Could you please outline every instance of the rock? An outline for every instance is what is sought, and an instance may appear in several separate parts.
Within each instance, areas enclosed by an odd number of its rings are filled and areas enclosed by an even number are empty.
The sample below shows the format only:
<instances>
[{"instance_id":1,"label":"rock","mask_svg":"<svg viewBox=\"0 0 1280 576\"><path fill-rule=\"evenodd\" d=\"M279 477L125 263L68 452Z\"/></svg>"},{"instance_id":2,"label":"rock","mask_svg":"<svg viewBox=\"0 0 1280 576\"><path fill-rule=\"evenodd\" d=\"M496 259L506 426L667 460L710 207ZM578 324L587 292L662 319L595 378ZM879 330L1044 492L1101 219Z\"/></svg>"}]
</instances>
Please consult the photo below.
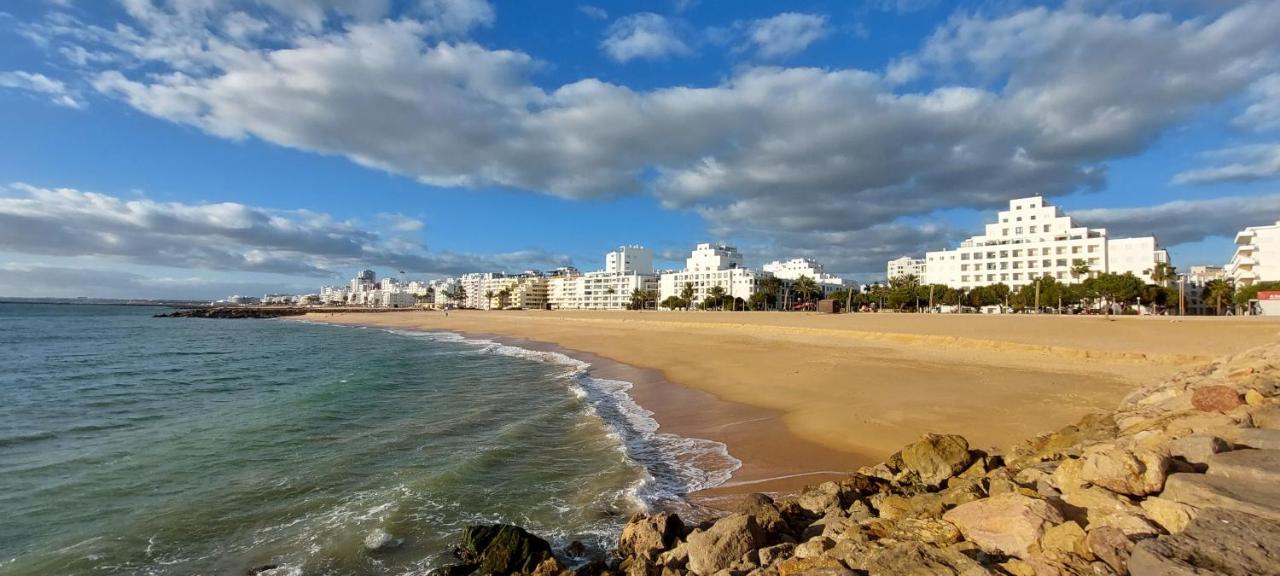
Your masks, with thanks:
<instances>
[{"instance_id":1,"label":"rock","mask_svg":"<svg viewBox=\"0 0 1280 576\"><path fill-rule=\"evenodd\" d=\"M429 572L429 576L466 576L476 572L477 566L473 564L453 564L439 567L434 569Z\"/></svg>"},{"instance_id":2,"label":"rock","mask_svg":"<svg viewBox=\"0 0 1280 576\"><path fill-rule=\"evenodd\" d=\"M950 549L941 549L914 542L894 544L874 554L866 561L866 571L872 576L927 576L940 575L963 576L985 576L992 573L977 562L960 552Z\"/></svg>"},{"instance_id":3,"label":"rock","mask_svg":"<svg viewBox=\"0 0 1280 576\"><path fill-rule=\"evenodd\" d=\"M1219 437L1207 434L1195 434L1174 440L1168 443L1168 450L1171 456L1181 459L1195 466L1202 472L1209 457L1217 453L1229 451L1231 447L1226 441Z\"/></svg>"},{"instance_id":4,"label":"rock","mask_svg":"<svg viewBox=\"0 0 1280 576\"><path fill-rule=\"evenodd\" d=\"M1270 404L1249 410L1252 422L1256 428L1272 430L1280 430L1280 405L1274 404Z\"/></svg>"},{"instance_id":5,"label":"rock","mask_svg":"<svg viewBox=\"0 0 1280 576\"><path fill-rule=\"evenodd\" d=\"M871 521L866 524L869 533L878 538L905 541L915 541L938 545L947 545L960 541L961 533L954 525L949 522L931 518L904 517L897 520L880 519Z\"/></svg>"},{"instance_id":6,"label":"rock","mask_svg":"<svg viewBox=\"0 0 1280 576\"><path fill-rule=\"evenodd\" d=\"M875 514L870 508L864 500L859 500L850 505L846 512L851 521L857 522L871 518L875 516Z\"/></svg>"},{"instance_id":7,"label":"rock","mask_svg":"<svg viewBox=\"0 0 1280 576\"><path fill-rule=\"evenodd\" d=\"M1167 532L1174 534L1181 532L1191 521L1196 515L1196 508L1161 497L1150 497L1143 500L1140 504L1149 519L1156 523Z\"/></svg>"},{"instance_id":8,"label":"rock","mask_svg":"<svg viewBox=\"0 0 1280 576\"><path fill-rule=\"evenodd\" d=\"M834 547L835 543L833 539L825 536L818 536L796 546L794 550L794 557L803 559L820 556L826 551Z\"/></svg>"},{"instance_id":9,"label":"rock","mask_svg":"<svg viewBox=\"0 0 1280 576\"><path fill-rule=\"evenodd\" d=\"M1138 543L1129 560L1128 567L1133 576L1172 576L1210 574L1233 576L1280 575L1280 523L1245 513L1211 509L1203 511L1181 534L1164 536Z\"/></svg>"},{"instance_id":10,"label":"rock","mask_svg":"<svg viewBox=\"0 0 1280 576\"><path fill-rule=\"evenodd\" d=\"M705 531L692 533L688 537L688 568L699 576L708 576L722 569L727 568L745 554L761 547L766 544L763 532L753 517L740 513L723 517Z\"/></svg>"},{"instance_id":11,"label":"rock","mask_svg":"<svg viewBox=\"0 0 1280 576\"><path fill-rule=\"evenodd\" d=\"M683 533L684 526L678 516L667 512L660 512L652 515L636 514L632 516L622 531L619 541L618 552L622 557L634 555L643 556L651 560L656 559L659 554L670 548Z\"/></svg>"},{"instance_id":12,"label":"rock","mask_svg":"<svg viewBox=\"0 0 1280 576\"><path fill-rule=\"evenodd\" d=\"M973 461L967 441L960 435L949 435L927 434L923 439L904 448L901 453L904 470L917 476L921 483L930 486L940 486L949 478L965 470Z\"/></svg>"},{"instance_id":13,"label":"rock","mask_svg":"<svg viewBox=\"0 0 1280 576\"><path fill-rule=\"evenodd\" d=\"M394 539L385 529L378 528L367 535L363 541L364 548L368 551L380 551L390 549L396 547L400 542Z\"/></svg>"},{"instance_id":14,"label":"rock","mask_svg":"<svg viewBox=\"0 0 1280 576\"><path fill-rule=\"evenodd\" d=\"M769 542L777 543L782 535L791 533L791 529L781 512L775 505L773 499L764 494L754 493L745 497L739 506L738 512L754 517Z\"/></svg>"},{"instance_id":15,"label":"rock","mask_svg":"<svg viewBox=\"0 0 1280 576\"><path fill-rule=\"evenodd\" d=\"M777 567L779 576L853 576L852 572L836 559L827 557L801 558L792 558L778 562Z\"/></svg>"},{"instance_id":16,"label":"rock","mask_svg":"<svg viewBox=\"0 0 1280 576\"><path fill-rule=\"evenodd\" d=\"M530 534L520 527L511 525L483 525L465 527L457 553L460 559L469 564L475 564L482 573L493 574L505 574L515 572L532 572L545 560L554 558L549 544L544 540Z\"/></svg>"},{"instance_id":17,"label":"rock","mask_svg":"<svg viewBox=\"0 0 1280 576\"><path fill-rule=\"evenodd\" d=\"M1198 509L1217 508L1240 511L1280 521L1280 488L1272 484L1241 480L1208 474L1174 474L1169 477L1161 497L1185 504Z\"/></svg>"},{"instance_id":18,"label":"rock","mask_svg":"<svg viewBox=\"0 0 1280 576\"><path fill-rule=\"evenodd\" d=\"M1275 450L1280 450L1280 430L1257 428L1241 429L1237 431L1228 439L1240 446L1256 449Z\"/></svg>"},{"instance_id":19,"label":"rock","mask_svg":"<svg viewBox=\"0 0 1280 576\"><path fill-rule=\"evenodd\" d=\"M1210 385L1195 389L1192 395L1192 404L1196 409L1207 412L1227 412L1243 403L1237 390L1233 387L1222 385Z\"/></svg>"},{"instance_id":20,"label":"rock","mask_svg":"<svg viewBox=\"0 0 1280 576\"><path fill-rule=\"evenodd\" d=\"M1257 389L1250 389L1244 394L1245 403L1251 406L1261 406L1265 402L1265 398Z\"/></svg>"},{"instance_id":21,"label":"rock","mask_svg":"<svg viewBox=\"0 0 1280 576\"><path fill-rule=\"evenodd\" d=\"M246 572L246 576L256 576L268 573L273 572L279 568L279 564L266 564L262 565L249 568Z\"/></svg>"},{"instance_id":22,"label":"rock","mask_svg":"<svg viewBox=\"0 0 1280 576\"><path fill-rule=\"evenodd\" d=\"M840 485L832 480L815 486L807 487L799 496L796 501L804 509L814 514L823 515L829 509L841 507L840 490Z\"/></svg>"},{"instance_id":23,"label":"rock","mask_svg":"<svg viewBox=\"0 0 1280 576\"><path fill-rule=\"evenodd\" d=\"M1048 528L1063 521L1061 513L1046 501L1018 494L1004 494L960 505L944 514L943 519L955 525L965 537L987 550L1020 557L1026 556Z\"/></svg>"},{"instance_id":24,"label":"rock","mask_svg":"<svg viewBox=\"0 0 1280 576\"><path fill-rule=\"evenodd\" d=\"M658 566L648 557L643 555L635 555L624 558L620 564L619 567L623 575L628 576L657 576L659 572Z\"/></svg>"},{"instance_id":25,"label":"rock","mask_svg":"<svg viewBox=\"0 0 1280 576\"><path fill-rule=\"evenodd\" d=\"M1131 451L1109 445L1102 445L1087 449L1080 472L1080 479L1117 493L1135 496L1142 496L1160 491L1162 489L1169 466L1168 458L1158 453L1142 449Z\"/></svg>"},{"instance_id":26,"label":"rock","mask_svg":"<svg viewBox=\"0 0 1280 576\"><path fill-rule=\"evenodd\" d=\"M682 568L686 566L688 561L688 547L686 543L681 542L658 556L657 562L664 566L674 568Z\"/></svg>"},{"instance_id":27,"label":"rock","mask_svg":"<svg viewBox=\"0 0 1280 576\"><path fill-rule=\"evenodd\" d=\"M1075 424L1067 426L1051 434L1041 436L1017 446L1012 451L1008 463L1013 469L1021 469L1038 462L1059 460L1066 456L1077 455L1081 446L1103 439L1114 438L1117 431L1116 423L1110 415L1102 414L1092 414L1084 417Z\"/></svg>"},{"instance_id":28,"label":"rock","mask_svg":"<svg viewBox=\"0 0 1280 576\"><path fill-rule=\"evenodd\" d=\"M1127 574L1127 564L1133 549L1133 542L1115 527L1099 527L1089 530L1086 537L1086 543L1092 555L1096 557L1108 566L1118 574Z\"/></svg>"},{"instance_id":29,"label":"rock","mask_svg":"<svg viewBox=\"0 0 1280 576\"><path fill-rule=\"evenodd\" d=\"M1042 550L1047 553L1072 554L1089 560L1092 556L1085 541L1087 535L1077 522L1068 521L1049 528L1041 539L1040 544Z\"/></svg>"},{"instance_id":30,"label":"rock","mask_svg":"<svg viewBox=\"0 0 1280 576\"><path fill-rule=\"evenodd\" d=\"M1280 485L1280 450L1266 450L1248 449L1214 455L1208 459L1208 474L1244 481L1254 481L1276 485Z\"/></svg>"},{"instance_id":31,"label":"rock","mask_svg":"<svg viewBox=\"0 0 1280 576\"><path fill-rule=\"evenodd\" d=\"M767 566L779 560L791 557L796 549L796 545L788 543L783 543L759 549L758 553L760 566Z\"/></svg>"}]
</instances>

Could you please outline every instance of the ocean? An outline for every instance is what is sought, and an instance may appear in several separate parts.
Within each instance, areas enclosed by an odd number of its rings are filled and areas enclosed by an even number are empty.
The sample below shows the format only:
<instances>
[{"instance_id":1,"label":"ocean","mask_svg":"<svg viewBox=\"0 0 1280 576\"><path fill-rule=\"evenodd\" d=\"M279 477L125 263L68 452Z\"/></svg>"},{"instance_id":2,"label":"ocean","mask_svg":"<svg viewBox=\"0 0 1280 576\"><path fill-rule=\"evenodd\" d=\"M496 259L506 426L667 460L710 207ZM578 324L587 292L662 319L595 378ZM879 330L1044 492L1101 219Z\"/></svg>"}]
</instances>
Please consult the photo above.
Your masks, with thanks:
<instances>
[{"instance_id":1,"label":"ocean","mask_svg":"<svg viewBox=\"0 0 1280 576\"><path fill-rule=\"evenodd\" d=\"M477 523L516 522L561 548L576 540L597 551L610 547L631 512L655 508L688 510L686 494L725 482L738 464L719 443L662 434L652 416L628 397L629 383L592 378L589 366L566 356L450 334L394 331L277 320L155 319L158 308L120 306L0 304L0 575L144 574L149 575L242 575L255 567L274 566L265 576L421 574L451 561L450 550L464 526ZM370 551L365 541L383 535L390 546Z\"/></svg>"}]
</instances>

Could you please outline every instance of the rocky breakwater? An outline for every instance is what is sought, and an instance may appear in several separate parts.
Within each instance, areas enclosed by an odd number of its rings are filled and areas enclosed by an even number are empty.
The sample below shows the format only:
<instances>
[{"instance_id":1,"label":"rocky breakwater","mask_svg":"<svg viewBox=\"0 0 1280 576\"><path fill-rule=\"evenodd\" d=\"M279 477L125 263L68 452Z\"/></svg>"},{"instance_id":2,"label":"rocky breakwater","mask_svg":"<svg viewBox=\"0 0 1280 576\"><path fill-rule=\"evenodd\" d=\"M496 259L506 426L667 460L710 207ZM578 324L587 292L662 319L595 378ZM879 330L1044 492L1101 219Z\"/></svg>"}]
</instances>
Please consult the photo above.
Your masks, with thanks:
<instances>
[{"instance_id":1,"label":"rocky breakwater","mask_svg":"<svg viewBox=\"0 0 1280 576\"><path fill-rule=\"evenodd\" d=\"M289 316L298 316L317 311L317 309L282 307L208 307L206 308L196 308L182 309L166 314L156 314L155 318L207 318L230 319L263 318L273 318Z\"/></svg>"},{"instance_id":2,"label":"rocky breakwater","mask_svg":"<svg viewBox=\"0 0 1280 576\"><path fill-rule=\"evenodd\" d=\"M632 516L613 555L575 568L575 574L738 576L848 575L988 575L1043 576L1135 574L1140 576L1218 574L1246 576L1280 573L1280 347L1253 349L1134 392L1111 414L1090 416L1073 425L1022 443L1003 454L973 449L961 436L929 434L875 466L864 468L844 479L809 487L797 495L776 498L754 493L733 514L692 527L667 512ZM464 563L439 571L446 574L493 573L571 574L542 541L519 530L513 537L534 539L532 543L482 546L470 530L459 555ZM528 555L510 560L512 550L529 550ZM482 530L514 531L515 527L489 527Z\"/></svg>"}]
</instances>

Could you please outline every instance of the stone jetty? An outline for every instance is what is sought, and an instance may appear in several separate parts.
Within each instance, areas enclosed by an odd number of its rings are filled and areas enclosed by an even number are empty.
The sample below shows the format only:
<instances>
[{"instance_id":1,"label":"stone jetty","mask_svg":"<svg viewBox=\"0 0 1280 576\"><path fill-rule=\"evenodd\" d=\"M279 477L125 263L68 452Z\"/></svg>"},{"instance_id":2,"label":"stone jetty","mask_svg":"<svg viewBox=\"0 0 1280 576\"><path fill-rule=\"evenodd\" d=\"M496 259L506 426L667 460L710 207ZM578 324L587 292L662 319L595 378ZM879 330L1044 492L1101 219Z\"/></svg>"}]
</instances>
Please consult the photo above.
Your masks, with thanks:
<instances>
[{"instance_id":1,"label":"stone jetty","mask_svg":"<svg viewBox=\"0 0 1280 576\"><path fill-rule=\"evenodd\" d=\"M974 449L962 436L930 433L878 464L784 497L752 494L731 514L692 526L671 513L638 514L629 519L612 554L571 569L542 540L515 527L477 527L464 534L459 563L436 571L445 575L515 573L547 575L707 576L980 575L1043 576L1098 575L1174 576L1212 574L1243 576L1280 575L1280 347L1270 346L1235 355L1135 391L1113 413L1096 415L1003 451Z\"/></svg>"}]
</instances>

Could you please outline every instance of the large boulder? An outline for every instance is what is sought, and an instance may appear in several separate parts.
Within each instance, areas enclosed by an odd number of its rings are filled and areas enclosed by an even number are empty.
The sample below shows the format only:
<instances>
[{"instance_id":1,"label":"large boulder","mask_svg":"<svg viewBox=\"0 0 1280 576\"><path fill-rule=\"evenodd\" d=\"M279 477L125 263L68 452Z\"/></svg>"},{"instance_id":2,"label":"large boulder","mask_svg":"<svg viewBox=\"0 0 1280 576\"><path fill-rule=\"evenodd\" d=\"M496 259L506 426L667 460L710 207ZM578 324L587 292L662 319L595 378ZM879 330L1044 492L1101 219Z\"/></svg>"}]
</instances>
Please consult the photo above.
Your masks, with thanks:
<instances>
[{"instance_id":1,"label":"large boulder","mask_svg":"<svg viewBox=\"0 0 1280 576\"><path fill-rule=\"evenodd\" d=\"M1280 485L1280 450L1264 450L1250 449L1212 455L1207 460L1209 474L1244 481L1253 481L1275 485Z\"/></svg>"},{"instance_id":2,"label":"large boulder","mask_svg":"<svg viewBox=\"0 0 1280 576\"><path fill-rule=\"evenodd\" d=\"M964 471L974 461L967 440L959 435L926 434L921 440L906 447L900 452L904 471L916 475L921 483L930 486L940 486L948 479Z\"/></svg>"},{"instance_id":3,"label":"large boulder","mask_svg":"<svg viewBox=\"0 0 1280 576\"><path fill-rule=\"evenodd\" d=\"M1029 554L1048 528L1064 521L1061 513L1046 501L1014 493L1007 493L957 506L943 515L943 519L954 524L967 539L979 545L985 550L1013 556L1023 557Z\"/></svg>"},{"instance_id":4,"label":"large boulder","mask_svg":"<svg viewBox=\"0 0 1280 576\"><path fill-rule=\"evenodd\" d=\"M1107 489L1120 494L1135 496L1143 496L1158 492L1162 489L1170 465L1169 458L1159 453L1144 449L1129 450L1112 445L1105 444L1092 447L1086 451L1080 473L1081 480Z\"/></svg>"},{"instance_id":5,"label":"large boulder","mask_svg":"<svg viewBox=\"0 0 1280 576\"><path fill-rule=\"evenodd\" d=\"M555 561L548 543L516 525L490 525L472 526L465 528L457 552L458 557L465 562L476 566L482 574L492 574L533 573L547 560Z\"/></svg>"},{"instance_id":6,"label":"large boulder","mask_svg":"<svg viewBox=\"0 0 1280 576\"><path fill-rule=\"evenodd\" d=\"M815 557L811 558L792 558L780 561L776 565L778 576L853 576L854 573L837 560L829 557Z\"/></svg>"},{"instance_id":7,"label":"large boulder","mask_svg":"<svg viewBox=\"0 0 1280 576\"><path fill-rule=\"evenodd\" d=\"M700 576L708 576L728 567L736 562L746 554L766 545L766 541L762 530L753 517L740 513L723 517L706 530L692 533L687 537L688 557L688 568Z\"/></svg>"},{"instance_id":8,"label":"large boulder","mask_svg":"<svg viewBox=\"0 0 1280 576\"><path fill-rule=\"evenodd\" d=\"M1171 456L1181 459L1194 466L1201 472L1207 465L1208 458L1215 454L1228 451L1232 448L1225 440L1210 434L1194 434L1173 440L1168 443L1168 450Z\"/></svg>"},{"instance_id":9,"label":"large boulder","mask_svg":"<svg viewBox=\"0 0 1280 576\"><path fill-rule=\"evenodd\" d=\"M872 555L866 562L866 569L870 576L920 576L931 575L968 576L986 576L992 573L977 562L960 552L950 549L943 549L914 542L907 542L890 546Z\"/></svg>"},{"instance_id":10,"label":"large boulder","mask_svg":"<svg viewBox=\"0 0 1280 576\"><path fill-rule=\"evenodd\" d=\"M675 543L683 533L684 527L678 516L667 512L661 512L654 514L634 514L623 529L619 541L619 555L625 557L634 555L641 556L652 560Z\"/></svg>"},{"instance_id":11,"label":"large boulder","mask_svg":"<svg viewBox=\"0 0 1280 576\"><path fill-rule=\"evenodd\" d=\"M1090 529L1086 536L1086 544L1090 553L1108 566L1117 574L1127 574L1127 565L1133 549L1133 541L1119 530L1113 527L1104 526Z\"/></svg>"},{"instance_id":12,"label":"large boulder","mask_svg":"<svg viewBox=\"0 0 1280 576\"><path fill-rule=\"evenodd\" d=\"M1209 412L1227 412L1244 403L1236 387L1221 385L1211 385L1197 388L1192 392L1192 405L1199 410Z\"/></svg>"},{"instance_id":13,"label":"large boulder","mask_svg":"<svg viewBox=\"0 0 1280 576\"><path fill-rule=\"evenodd\" d=\"M753 517L765 535L767 541L771 544L780 542L785 535L791 535L792 530L781 512L770 497L764 494L754 493L744 498L738 508L738 512Z\"/></svg>"},{"instance_id":14,"label":"large boulder","mask_svg":"<svg viewBox=\"0 0 1280 576\"><path fill-rule=\"evenodd\" d=\"M1280 523L1250 514L1216 509L1204 510L1181 534L1163 536L1137 543L1128 562L1128 568L1133 576L1189 576L1205 574L1216 574L1226 576L1255 576L1280 574Z\"/></svg>"},{"instance_id":15,"label":"large boulder","mask_svg":"<svg viewBox=\"0 0 1280 576\"><path fill-rule=\"evenodd\" d=\"M1180 474L1170 475L1161 497L1199 509L1212 508L1220 508L1239 511L1275 520L1280 522L1280 487L1270 483L1230 478L1208 474Z\"/></svg>"}]
</instances>

